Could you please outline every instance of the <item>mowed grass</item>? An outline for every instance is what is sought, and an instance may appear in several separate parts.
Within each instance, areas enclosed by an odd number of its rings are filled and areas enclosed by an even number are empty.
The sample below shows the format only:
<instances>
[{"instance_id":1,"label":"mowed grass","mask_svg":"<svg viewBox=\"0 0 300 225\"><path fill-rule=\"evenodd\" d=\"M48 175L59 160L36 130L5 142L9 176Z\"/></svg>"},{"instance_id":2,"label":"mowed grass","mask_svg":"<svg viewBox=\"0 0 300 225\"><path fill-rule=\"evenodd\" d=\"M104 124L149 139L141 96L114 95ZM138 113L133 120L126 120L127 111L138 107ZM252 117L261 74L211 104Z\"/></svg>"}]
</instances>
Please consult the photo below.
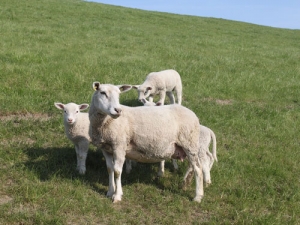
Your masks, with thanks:
<instances>
[{"instance_id":1,"label":"mowed grass","mask_svg":"<svg viewBox=\"0 0 300 225\"><path fill-rule=\"evenodd\" d=\"M0 6L0 81L0 224L300 224L300 171L299 167L300 65L300 30L279 29L226 20L152 12L74 0L2 0ZM186 192L180 188L188 162L179 163L179 171L175 173L169 160L166 165L166 175L162 178L156 179L158 164L137 164L131 174L122 174L124 196L122 202L115 204L105 197L108 185L108 177L104 159L100 151L91 145L87 161L87 174L81 177L76 171L76 155L73 147L64 134L61 112L54 107L53 102L64 102L89 103L93 93L92 82L120 84L141 84L149 72L170 68L175 69L181 74L183 85L183 105L194 111L202 124L211 128L217 136L219 162L215 163L211 171L212 186L205 188L203 201L199 204L191 201L194 195L194 183ZM138 106L136 90L122 94L120 101L124 105Z\"/></svg>"}]
</instances>

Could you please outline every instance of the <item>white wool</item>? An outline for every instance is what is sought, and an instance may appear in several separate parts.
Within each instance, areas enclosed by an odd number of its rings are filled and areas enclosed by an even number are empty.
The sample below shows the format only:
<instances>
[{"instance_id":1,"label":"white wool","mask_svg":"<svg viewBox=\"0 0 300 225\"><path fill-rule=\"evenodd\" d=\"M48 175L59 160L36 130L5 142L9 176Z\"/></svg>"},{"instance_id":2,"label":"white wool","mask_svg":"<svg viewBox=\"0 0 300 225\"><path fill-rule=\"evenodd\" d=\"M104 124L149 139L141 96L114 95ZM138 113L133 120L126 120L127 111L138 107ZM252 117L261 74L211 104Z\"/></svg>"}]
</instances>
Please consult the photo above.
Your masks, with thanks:
<instances>
[{"instance_id":1,"label":"white wool","mask_svg":"<svg viewBox=\"0 0 300 225\"><path fill-rule=\"evenodd\" d=\"M95 91L93 95L89 112L90 124L90 134L93 144L103 148L103 153L106 159L109 175L109 188L107 196L112 197L113 202L120 202L123 194L121 182L121 177L123 165L125 161L125 157L140 162L158 162L170 158L181 159L187 156L189 163L195 174L196 184L196 194L194 201L200 202L203 196L203 178L201 170L201 166L198 156L200 128L199 121L195 113L183 106L176 104L158 107L128 107L119 104L119 94L132 88L128 85L121 85L117 86L108 84L101 84L98 82L94 82L93 87Z\"/></svg>"},{"instance_id":2,"label":"white wool","mask_svg":"<svg viewBox=\"0 0 300 225\"><path fill-rule=\"evenodd\" d=\"M173 91L176 93L177 97L177 103L181 105L182 97L182 85L181 78L178 72L174 70L170 69L169 70L165 70L158 72L152 72L148 74L143 84L139 85L133 85L133 88L137 89L138 93L138 97L139 101L143 101L141 100L149 97L149 101L152 102L155 95L159 95L159 100L158 102L163 105L164 105L165 98L166 94L169 97L171 104L175 104L175 98L173 92Z\"/></svg>"}]
</instances>

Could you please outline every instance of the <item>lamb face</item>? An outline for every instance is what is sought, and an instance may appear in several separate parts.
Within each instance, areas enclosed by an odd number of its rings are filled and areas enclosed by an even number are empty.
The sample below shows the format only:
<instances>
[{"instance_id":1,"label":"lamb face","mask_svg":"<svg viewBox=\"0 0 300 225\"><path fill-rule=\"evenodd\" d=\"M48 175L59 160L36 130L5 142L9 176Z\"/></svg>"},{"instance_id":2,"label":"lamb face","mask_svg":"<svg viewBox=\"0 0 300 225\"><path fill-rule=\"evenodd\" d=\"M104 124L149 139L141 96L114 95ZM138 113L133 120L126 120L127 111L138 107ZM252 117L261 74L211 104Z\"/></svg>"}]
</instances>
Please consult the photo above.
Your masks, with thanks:
<instances>
[{"instance_id":1,"label":"lamb face","mask_svg":"<svg viewBox=\"0 0 300 225\"><path fill-rule=\"evenodd\" d=\"M72 125L76 122L78 114L80 113L80 111L87 109L89 105L88 104L84 104L78 105L74 103L69 103L65 105L66 104L58 103L54 103L54 104L58 109L63 110L64 110L64 123L67 124Z\"/></svg>"},{"instance_id":2,"label":"lamb face","mask_svg":"<svg viewBox=\"0 0 300 225\"><path fill-rule=\"evenodd\" d=\"M141 103L143 100L144 99L145 99L149 97L151 93L152 87L148 86L147 87L143 85L137 85L133 86L133 88L137 89L138 95L138 99Z\"/></svg>"}]
</instances>

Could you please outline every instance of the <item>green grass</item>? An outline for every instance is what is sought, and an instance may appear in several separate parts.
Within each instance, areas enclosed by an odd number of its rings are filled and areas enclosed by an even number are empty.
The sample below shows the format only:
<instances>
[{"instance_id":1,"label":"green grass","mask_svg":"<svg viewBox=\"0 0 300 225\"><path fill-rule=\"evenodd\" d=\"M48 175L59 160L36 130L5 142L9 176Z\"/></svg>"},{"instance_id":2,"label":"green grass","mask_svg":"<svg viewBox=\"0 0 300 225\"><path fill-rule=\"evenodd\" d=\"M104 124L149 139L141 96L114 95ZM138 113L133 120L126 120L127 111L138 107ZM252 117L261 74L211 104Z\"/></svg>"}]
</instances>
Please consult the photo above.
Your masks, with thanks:
<instances>
[{"instance_id":1,"label":"green grass","mask_svg":"<svg viewBox=\"0 0 300 225\"><path fill-rule=\"evenodd\" d=\"M299 135L300 97L300 30L279 29L226 20L143 11L75 0L2 0L0 6L0 107L0 224L300 224ZM93 93L92 81L117 84L141 84L148 73L170 68L175 69L181 74L183 85L183 104L195 112L203 125L210 127L216 133L218 145L218 160L211 172L213 185L205 189L205 195L201 204L193 203L194 184L186 192L179 188L188 162L180 163L178 172L174 172L170 161L166 163L166 176L160 179L156 178L158 164L138 164L129 175L123 174L122 179L124 195L122 203L114 204L105 196L108 185L108 177L103 155L91 146L87 161L87 175L81 176L75 171L76 159L74 148L64 135L61 113L54 107L53 102L64 102L89 103ZM120 100L124 104L134 106L139 105L135 90L122 95Z\"/></svg>"}]
</instances>

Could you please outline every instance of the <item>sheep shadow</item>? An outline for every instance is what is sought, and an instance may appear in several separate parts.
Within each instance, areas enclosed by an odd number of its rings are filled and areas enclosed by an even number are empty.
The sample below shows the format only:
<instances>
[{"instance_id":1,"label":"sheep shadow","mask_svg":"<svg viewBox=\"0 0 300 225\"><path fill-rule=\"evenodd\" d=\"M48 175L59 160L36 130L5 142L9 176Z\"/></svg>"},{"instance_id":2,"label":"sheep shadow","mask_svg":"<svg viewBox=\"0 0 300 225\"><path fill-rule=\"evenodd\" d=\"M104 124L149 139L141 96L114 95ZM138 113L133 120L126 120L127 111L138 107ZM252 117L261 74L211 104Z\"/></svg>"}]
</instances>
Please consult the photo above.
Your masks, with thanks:
<instances>
[{"instance_id":1,"label":"sheep shadow","mask_svg":"<svg viewBox=\"0 0 300 225\"><path fill-rule=\"evenodd\" d=\"M80 175L76 170L76 154L74 148L66 147L58 148L60 147L51 147L49 148L31 148L25 149L28 159L25 165L28 169L36 174L41 181L46 181L56 177L73 180L77 179L88 185L96 192L105 196L108 188L108 176L105 159L100 150L96 149L89 150L86 162L86 175ZM166 190L169 188L164 185L163 179L172 179L172 177L157 178L157 172L159 167L159 163L150 164L142 163L137 163L134 165L130 174L125 173L125 162L122 175L122 186L132 185L137 183L141 183L154 186L161 190ZM173 166L170 160L168 160L165 165L165 170L173 172ZM183 177L183 171L179 171L176 173L182 173L180 176ZM178 193L182 191L179 188Z\"/></svg>"}]
</instances>

